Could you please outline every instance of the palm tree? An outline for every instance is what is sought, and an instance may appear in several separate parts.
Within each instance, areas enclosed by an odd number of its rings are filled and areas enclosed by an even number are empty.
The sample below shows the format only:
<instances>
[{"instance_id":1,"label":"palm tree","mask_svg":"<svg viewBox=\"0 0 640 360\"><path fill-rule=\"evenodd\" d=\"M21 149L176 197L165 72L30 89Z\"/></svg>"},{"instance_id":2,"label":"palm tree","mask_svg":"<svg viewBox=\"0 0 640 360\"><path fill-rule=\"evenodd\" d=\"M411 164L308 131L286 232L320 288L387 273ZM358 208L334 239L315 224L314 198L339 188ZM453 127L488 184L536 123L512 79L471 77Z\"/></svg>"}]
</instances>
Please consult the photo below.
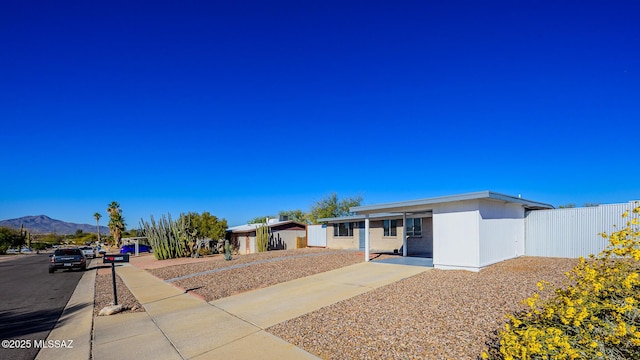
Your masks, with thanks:
<instances>
[{"instance_id":1,"label":"palm tree","mask_svg":"<svg viewBox=\"0 0 640 360\"><path fill-rule=\"evenodd\" d=\"M110 219L108 226L110 230L111 235L113 236L116 247L120 247L120 241L126 225L124 220L120 206L117 202L113 201L108 206L107 211L109 215Z\"/></svg>"},{"instance_id":2,"label":"palm tree","mask_svg":"<svg viewBox=\"0 0 640 360\"><path fill-rule=\"evenodd\" d=\"M96 221L97 228L98 234L98 243L102 242L101 241L101 239L100 230L99 221L102 216L99 212L97 212L93 215Z\"/></svg>"}]
</instances>

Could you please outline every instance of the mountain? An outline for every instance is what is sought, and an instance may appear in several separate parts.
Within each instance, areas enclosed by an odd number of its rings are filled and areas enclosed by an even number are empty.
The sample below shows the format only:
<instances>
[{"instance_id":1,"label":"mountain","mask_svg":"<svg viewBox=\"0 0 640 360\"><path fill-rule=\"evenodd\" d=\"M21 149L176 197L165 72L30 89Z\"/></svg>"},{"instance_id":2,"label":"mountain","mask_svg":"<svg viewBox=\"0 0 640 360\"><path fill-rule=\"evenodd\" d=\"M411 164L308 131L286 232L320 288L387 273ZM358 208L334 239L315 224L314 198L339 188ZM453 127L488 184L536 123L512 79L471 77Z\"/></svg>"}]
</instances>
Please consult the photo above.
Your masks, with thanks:
<instances>
[{"instance_id":1,"label":"mountain","mask_svg":"<svg viewBox=\"0 0 640 360\"><path fill-rule=\"evenodd\" d=\"M70 223L59 220L53 219L45 215L41 215L37 216L27 216L14 219L4 220L0 221L0 227L6 227L16 229L20 229L21 223L24 228L34 234L56 233L60 235L75 234L78 229L82 230L85 233L97 233L97 229L95 225ZM108 226L100 226L100 234L109 234Z\"/></svg>"}]
</instances>

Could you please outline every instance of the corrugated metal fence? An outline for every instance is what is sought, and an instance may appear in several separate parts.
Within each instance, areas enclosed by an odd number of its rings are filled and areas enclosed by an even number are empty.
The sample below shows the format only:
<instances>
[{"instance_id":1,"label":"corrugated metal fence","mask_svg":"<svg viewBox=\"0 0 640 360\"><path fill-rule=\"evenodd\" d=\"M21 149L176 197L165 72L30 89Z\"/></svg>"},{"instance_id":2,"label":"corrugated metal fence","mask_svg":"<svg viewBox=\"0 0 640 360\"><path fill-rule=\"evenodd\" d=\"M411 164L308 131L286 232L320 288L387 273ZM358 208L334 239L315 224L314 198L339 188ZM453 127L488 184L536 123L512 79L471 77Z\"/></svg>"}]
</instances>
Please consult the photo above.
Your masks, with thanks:
<instances>
[{"instance_id":1,"label":"corrugated metal fence","mask_svg":"<svg viewBox=\"0 0 640 360\"><path fill-rule=\"evenodd\" d=\"M307 241L307 245L311 247L326 247L326 225L307 225L307 234L308 236Z\"/></svg>"},{"instance_id":2,"label":"corrugated metal fence","mask_svg":"<svg viewBox=\"0 0 640 360\"><path fill-rule=\"evenodd\" d=\"M529 211L525 219L525 255L530 256L576 258L581 256L586 257L590 254L598 254L608 245L608 240L599 235L603 232L609 234L616 230L615 225L621 228L625 226L627 220L620 216L627 210L631 212L636 202L601 205L593 207L573 208Z\"/></svg>"}]
</instances>

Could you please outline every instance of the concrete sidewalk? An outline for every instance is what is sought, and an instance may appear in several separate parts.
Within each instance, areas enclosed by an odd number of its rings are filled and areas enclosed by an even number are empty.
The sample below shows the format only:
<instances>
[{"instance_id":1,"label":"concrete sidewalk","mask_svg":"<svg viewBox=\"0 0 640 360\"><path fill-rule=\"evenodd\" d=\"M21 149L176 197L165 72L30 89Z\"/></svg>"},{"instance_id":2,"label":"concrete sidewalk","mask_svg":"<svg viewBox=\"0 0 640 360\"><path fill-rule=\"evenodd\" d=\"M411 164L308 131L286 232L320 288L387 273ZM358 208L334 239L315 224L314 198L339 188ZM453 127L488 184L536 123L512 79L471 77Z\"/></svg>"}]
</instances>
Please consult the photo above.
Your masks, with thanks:
<instances>
[{"instance_id":1,"label":"concrete sidewalk","mask_svg":"<svg viewBox=\"0 0 640 360\"><path fill-rule=\"evenodd\" d=\"M145 308L146 313L121 314L113 316L96 318L94 326L94 337L93 358L97 360L130 358L143 359L218 359L224 358L243 359L265 358L270 359L315 359L316 357L272 335L257 327L176 288L155 277L147 272L130 265L118 267L117 272L132 293Z\"/></svg>"},{"instance_id":2,"label":"concrete sidewalk","mask_svg":"<svg viewBox=\"0 0 640 360\"><path fill-rule=\"evenodd\" d=\"M41 349L36 356L36 360L55 360L59 359L82 360L90 359L91 349L91 333L93 322L93 312L96 272L94 268L98 263L98 259L93 259L88 266L89 270L86 271L81 278L61 315L56 324L46 339L48 345L51 341L53 346Z\"/></svg>"},{"instance_id":3,"label":"concrete sidewalk","mask_svg":"<svg viewBox=\"0 0 640 360\"><path fill-rule=\"evenodd\" d=\"M117 268L117 272L132 293L145 308L146 312L97 317L94 324L93 360L130 358L143 359L256 359L317 359L313 355L265 331L268 327L393 282L429 270L425 267L370 263L358 264L222 299L209 303L188 294L140 269L128 264Z\"/></svg>"}]
</instances>

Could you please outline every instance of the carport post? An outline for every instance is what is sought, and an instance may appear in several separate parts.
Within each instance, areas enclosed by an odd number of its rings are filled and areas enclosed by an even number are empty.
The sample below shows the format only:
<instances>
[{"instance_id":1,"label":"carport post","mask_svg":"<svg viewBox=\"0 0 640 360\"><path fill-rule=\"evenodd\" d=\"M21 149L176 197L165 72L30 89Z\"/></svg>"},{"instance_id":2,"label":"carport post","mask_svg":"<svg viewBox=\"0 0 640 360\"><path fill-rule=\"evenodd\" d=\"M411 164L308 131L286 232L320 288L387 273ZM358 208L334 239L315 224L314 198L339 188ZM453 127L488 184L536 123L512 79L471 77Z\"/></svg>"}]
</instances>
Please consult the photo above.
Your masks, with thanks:
<instances>
[{"instance_id":1,"label":"carport post","mask_svg":"<svg viewBox=\"0 0 640 360\"><path fill-rule=\"evenodd\" d=\"M402 234L403 244L403 257L406 257L407 255L407 242L408 244L407 237L407 230L406 232L407 224L407 219L406 212L403 212L403 230Z\"/></svg>"},{"instance_id":2,"label":"carport post","mask_svg":"<svg viewBox=\"0 0 640 360\"><path fill-rule=\"evenodd\" d=\"M369 231L370 225L369 216L367 213L365 216L365 260L366 262L370 261L370 240Z\"/></svg>"}]
</instances>

